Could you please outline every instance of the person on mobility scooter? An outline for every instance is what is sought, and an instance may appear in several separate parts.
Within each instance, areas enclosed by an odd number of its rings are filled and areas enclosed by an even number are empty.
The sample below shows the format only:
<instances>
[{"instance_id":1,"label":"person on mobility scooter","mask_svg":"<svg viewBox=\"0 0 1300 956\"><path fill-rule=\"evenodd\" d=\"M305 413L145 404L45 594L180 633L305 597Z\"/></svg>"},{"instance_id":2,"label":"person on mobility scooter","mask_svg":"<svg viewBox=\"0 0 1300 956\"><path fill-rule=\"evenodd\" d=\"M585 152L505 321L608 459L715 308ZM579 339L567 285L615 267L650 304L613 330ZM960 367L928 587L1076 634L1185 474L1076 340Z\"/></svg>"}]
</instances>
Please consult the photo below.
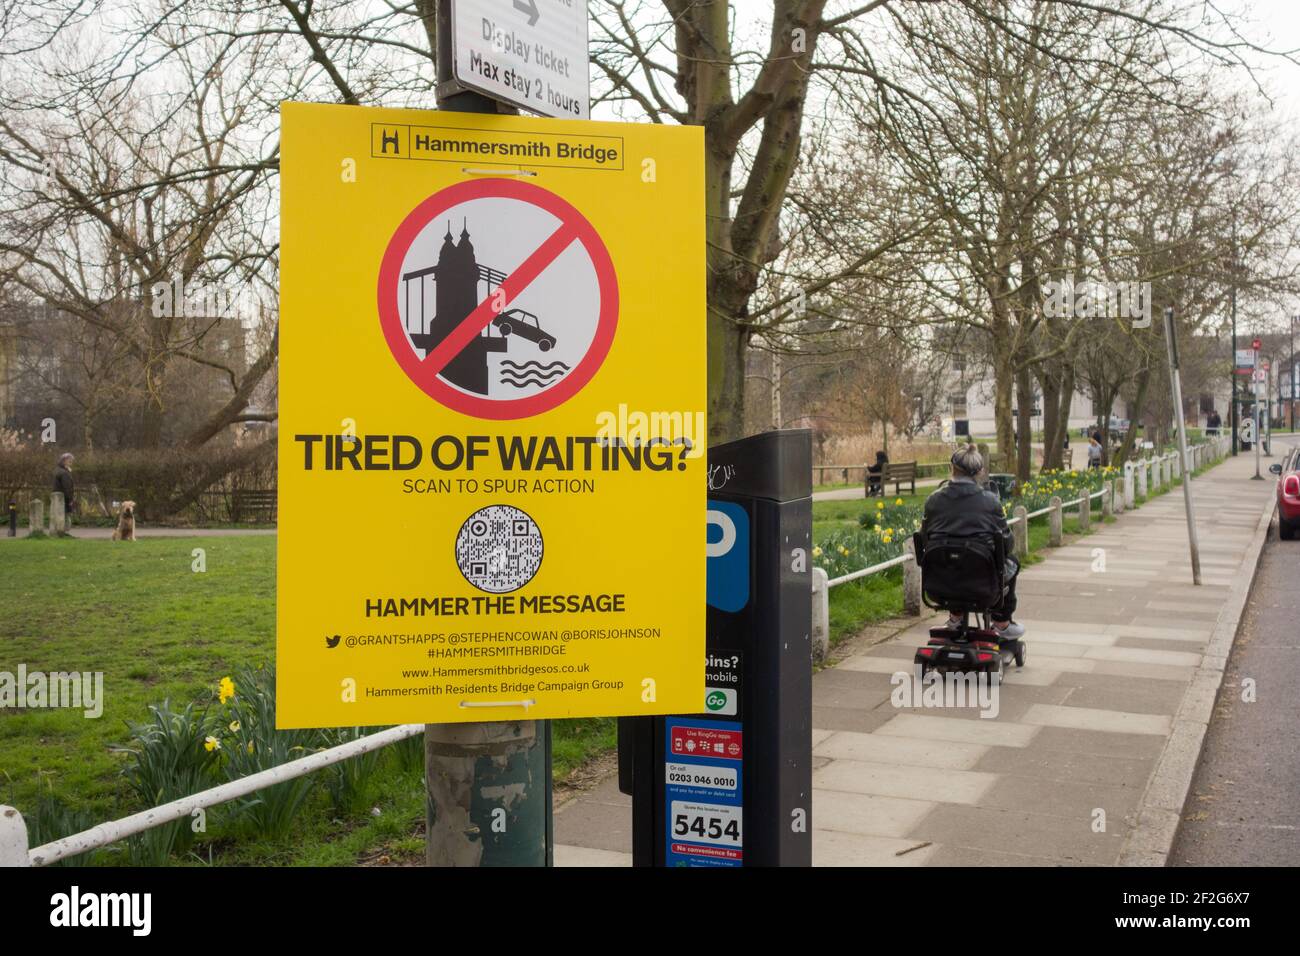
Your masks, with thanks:
<instances>
[{"instance_id":1,"label":"person on mobility scooter","mask_svg":"<svg viewBox=\"0 0 1300 956\"><path fill-rule=\"evenodd\" d=\"M1026 657L1023 627L1011 619L1016 607L1015 582L1020 566L1013 555L1013 536L997 497L983 489L977 480L984 469L984 462L975 445L968 445L951 455L951 478L927 498L921 530L914 536L916 555L922 574L922 596L927 606L950 611L947 626L931 629L929 643L918 650L915 661L919 677L931 669L960 671L973 670L1000 674L1011 658L1022 667ZM979 627L969 624L972 612L980 616Z\"/></svg>"}]
</instances>

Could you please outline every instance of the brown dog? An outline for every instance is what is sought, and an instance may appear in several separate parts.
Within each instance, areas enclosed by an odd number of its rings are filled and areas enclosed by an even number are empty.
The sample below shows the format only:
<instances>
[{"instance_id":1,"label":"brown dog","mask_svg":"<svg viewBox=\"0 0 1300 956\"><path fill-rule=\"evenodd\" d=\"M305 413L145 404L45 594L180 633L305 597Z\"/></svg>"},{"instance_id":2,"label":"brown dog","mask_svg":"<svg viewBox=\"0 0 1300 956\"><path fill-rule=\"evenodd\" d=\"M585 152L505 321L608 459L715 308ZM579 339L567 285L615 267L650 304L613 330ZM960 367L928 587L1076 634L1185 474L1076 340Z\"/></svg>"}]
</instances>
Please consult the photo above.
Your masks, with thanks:
<instances>
[{"instance_id":1,"label":"brown dog","mask_svg":"<svg viewBox=\"0 0 1300 956\"><path fill-rule=\"evenodd\" d=\"M112 536L112 540L135 541L135 519L134 514L135 502L128 500L122 503L118 515L118 522Z\"/></svg>"}]
</instances>

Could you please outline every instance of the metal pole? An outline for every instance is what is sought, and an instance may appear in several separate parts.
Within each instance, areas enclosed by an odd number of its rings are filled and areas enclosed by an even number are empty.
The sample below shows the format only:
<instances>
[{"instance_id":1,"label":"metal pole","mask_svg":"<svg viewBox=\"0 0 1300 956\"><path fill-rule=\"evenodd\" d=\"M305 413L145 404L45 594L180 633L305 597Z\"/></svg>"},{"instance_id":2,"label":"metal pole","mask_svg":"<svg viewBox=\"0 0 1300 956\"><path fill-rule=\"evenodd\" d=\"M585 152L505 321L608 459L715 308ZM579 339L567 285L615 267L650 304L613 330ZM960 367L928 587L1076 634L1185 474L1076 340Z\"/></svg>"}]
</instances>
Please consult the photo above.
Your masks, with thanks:
<instances>
[{"instance_id":1,"label":"metal pole","mask_svg":"<svg viewBox=\"0 0 1300 956\"><path fill-rule=\"evenodd\" d=\"M1170 370L1170 381L1178 431L1179 452L1183 476L1183 489L1190 555L1194 585L1201 585L1201 575L1198 542L1193 501L1191 490L1192 469L1188 454L1181 388L1173 308L1167 307L1164 311L1167 352Z\"/></svg>"},{"instance_id":2,"label":"metal pole","mask_svg":"<svg viewBox=\"0 0 1300 956\"><path fill-rule=\"evenodd\" d=\"M1237 380L1238 376L1236 363L1237 345L1236 300L1235 278L1231 293L1232 351L1231 376L1231 383L1232 389L1230 415L1231 420L1232 456L1238 455L1238 437L1237 432L1239 426L1237 392Z\"/></svg>"},{"instance_id":3,"label":"metal pole","mask_svg":"<svg viewBox=\"0 0 1300 956\"><path fill-rule=\"evenodd\" d=\"M508 721L425 725L426 795L426 864L430 866L550 866L553 861L551 750L550 722L521 719ZM437 103L439 110L475 113L518 113L515 109L455 85L452 72L450 0L438 0L436 15L437 53Z\"/></svg>"},{"instance_id":4,"label":"metal pole","mask_svg":"<svg viewBox=\"0 0 1300 956\"><path fill-rule=\"evenodd\" d=\"M1263 480L1260 470L1260 449L1263 438L1263 431L1259 411L1259 383L1252 381L1253 404L1252 409L1252 419L1254 424L1253 441L1255 468L1255 474L1251 480ZM1259 350L1255 350L1255 370L1259 369Z\"/></svg>"},{"instance_id":5,"label":"metal pole","mask_svg":"<svg viewBox=\"0 0 1300 956\"><path fill-rule=\"evenodd\" d=\"M1265 457L1272 457L1271 452L1271 431L1272 363L1273 360L1271 356L1269 369L1266 373L1267 377L1264 383L1265 397L1265 413L1264 424L1267 430L1267 444L1264 450Z\"/></svg>"}]
</instances>

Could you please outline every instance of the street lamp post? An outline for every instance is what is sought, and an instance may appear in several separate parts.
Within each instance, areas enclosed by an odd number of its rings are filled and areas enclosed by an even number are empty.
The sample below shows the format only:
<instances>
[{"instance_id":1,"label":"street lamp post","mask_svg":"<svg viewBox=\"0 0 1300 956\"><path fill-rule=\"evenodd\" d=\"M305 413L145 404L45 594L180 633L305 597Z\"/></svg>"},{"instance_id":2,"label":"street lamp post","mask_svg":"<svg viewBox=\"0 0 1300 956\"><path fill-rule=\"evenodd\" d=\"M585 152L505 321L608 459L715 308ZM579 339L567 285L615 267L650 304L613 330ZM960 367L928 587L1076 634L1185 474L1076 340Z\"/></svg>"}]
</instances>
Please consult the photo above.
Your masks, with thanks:
<instances>
[{"instance_id":1,"label":"street lamp post","mask_svg":"<svg viewBox=\"0 0 1300 956\"><path fill-rule=\"evenodd\" d=\"M1300 316L1293 315L1287 326L1287 331L1290 335L1290 342L1287 346L1287 406L1291 408L1291 432L1296 431L1296 321Z\"/></svg>"}]
</instances>

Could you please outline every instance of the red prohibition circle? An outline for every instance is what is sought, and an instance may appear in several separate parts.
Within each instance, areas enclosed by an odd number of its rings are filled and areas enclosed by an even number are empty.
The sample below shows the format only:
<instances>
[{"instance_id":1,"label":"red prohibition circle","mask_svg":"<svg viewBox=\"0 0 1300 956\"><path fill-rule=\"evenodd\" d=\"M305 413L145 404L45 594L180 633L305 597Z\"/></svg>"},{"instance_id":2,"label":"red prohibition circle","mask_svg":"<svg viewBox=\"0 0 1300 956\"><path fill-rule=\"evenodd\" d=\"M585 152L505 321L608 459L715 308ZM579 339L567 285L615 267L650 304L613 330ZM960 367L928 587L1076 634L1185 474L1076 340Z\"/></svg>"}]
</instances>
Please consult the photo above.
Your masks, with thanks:
<instances>
[{"instance_id":1,"label":"red prohibition circle","mask_svg":"<svg viewBox=\"0 0 1300 956\"><path fill-rule=\"evenodd\" d=\"M569 202L536 185L516 180L488 178L458 183L437 192L419 204L399 225L387 247L380 266L377 294L381 329L392 355L413 383L442 405L465 414L484 419L507 420L533 416L559 406L583 388L601 366L611 346L618 318L618 285L613 263L605 244L591 223ZM483 198L509 198L534 205L554 216L561 224L553 236L571 236L560 251L579 241L593 266L597 279L600 305L595 333L586 353L569 374L552 387L531 396L498 400L467 394L439 378L441 367L433 368L417 355L406 336L398 306L399 277L408 250L425 227L447 210L463 202Z\"/></svg>"}]
</instances>

